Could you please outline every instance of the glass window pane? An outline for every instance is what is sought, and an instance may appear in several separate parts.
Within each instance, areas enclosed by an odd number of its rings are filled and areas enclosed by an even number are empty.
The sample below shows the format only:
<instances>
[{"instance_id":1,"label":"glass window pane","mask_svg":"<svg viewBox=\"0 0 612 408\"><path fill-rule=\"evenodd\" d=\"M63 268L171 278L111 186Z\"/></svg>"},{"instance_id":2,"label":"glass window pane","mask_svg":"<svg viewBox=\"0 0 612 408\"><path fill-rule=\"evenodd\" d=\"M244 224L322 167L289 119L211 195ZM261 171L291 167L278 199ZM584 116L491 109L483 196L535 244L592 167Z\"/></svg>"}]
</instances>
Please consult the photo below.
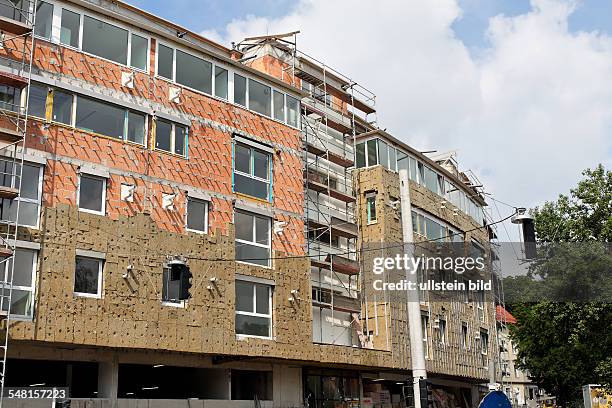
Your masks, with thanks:
<instances>
[{"instance_id":1,"label":"glass window pane","mask_svg":"<svg viewBox=\"0 0 612 408\"><path fill-rule=\"evenodd\" d=\"M128 31L107 23L85 15L83 27L83 42L82 47L83 51L123 64L127 64Z\"/></svg>"},{"instance_id":2,"label":"glass window pane","mask_svg":"<svg viewBox=\"0 0 612 408\"><path fill-rule=\"evenodd\" d=\"M257 243L264 245L269 245L270 223L270 219L261 217L255 217L255 228L256 232L255 238Z\"/></svg>"},{"instance_id":3,"label":"glass window pane","mask_svg":"<svg viewBox=\"0 0 612 408\"><path fill-rule=\"evenodd\" d=\"M367 166L373 166L377 164L377 143L376 139L372 139L367 141Z\"/></svg>"},{"instance_id":4,"label":"glass window pane","mask_svg":"<svg viewBox=\"0 0 612 408\"><path fill-rule=\"evenodd\" d=\"M249 109L267 116L271 116L271 89L270 87L253 80L249 80Z\"/></svg>"},{"instance_id":5,"label":"glass window pane","mask_svg":"<svg viewBox=\"0 0 612 408\"><path fill-rule=\"evenodd\" d=\"M237 314L236 317L236 334L250 335L255 336L268 337L272 334L270 334L271 319L266 317L260 317Z\"/></svg>"},{"instance_id":6,"label":"glass window pane","mask_svg":"<svg viewBox=\"0 0 612 408\"><path fill-rule=\"evenodd\" d=\"M62 9L61 25L60 36L60 43L74 47L78 47L79 37L80 15L77 13L64 9Z\"/></svg>"},{"instance_id":7,"label":"glass window pane","mask_svg":"<svg viewBox=\"0 0 612 408\"><path fill-rule=\"evenodd\" d=\"M11 0L9 1L4 1L0 2L0 15L17 21L24 22L26 16L28 12L28 8L30 3L22 0Z\"/></svg>"},{"instance_id":8,"label":"glass window pane","mask_svg":"<svg viewBox=\"0 0 612 408\"><path fill-rule=\"evenodd\" d=\"M410 157L409 158L409 167L410 179L416 182L418 182L417 169L417 162L414 158Z\"/></svg>"},{"instance_id":9,"label":"glass window pane","mask_svg":"<svg viewBox=\"0 0 612 408\"><path fill-rule=\"evenodd\" d=\"M171 123L158 119L156 124L155 135L155 148L161 150L171 152L171 137L172 127Z\"/></svg>"},{"instance_id":10,"label":"glass window pane","mask_svg":"<svg viewBox=\"0 0 612 408\"><path fill-rule=\"evenodd\" d=\"M246 243L236 242L236 259L239 260L250 263L263 266L269 266L269 260L270 252L269 248L260 247L251 245Z\"/></svg>"},{"instance_id":11,"label":"glass window pane","mask_svg":"<svg viewBox=\"0 0 612 408\"><path fill-rule=\"evenodd\" d=\"M79 95L77 100L76 123L77 128L116 138L123 138L125 121L125 109L92 99L80 96Z\"/></svg>"},{"instance_id":12,"label":"glass window pane","mask_svg":"<svg viewBox=\"0 0 612 408\"><path fill-rule=\"evenodd\" d=\"M140 144L144 144L145 127L145 123L146 115L136 112L130 111L128 115L128 125L127 140L136 143Z\"/></svg>"},{"instance_id":13,"label":"glass window pane","mask_svg":"<svg viewBox=\"0 0 612 408\"><path fill-rule=\"evenodd\" d=\"M22 172L22 180L20 193L20 197L29 199L38 200L39 196L39 181L40 167L27 164L24 164Z\"/></svg>"},{"instance_id":14,"label":"glass window pane","mask_svg":"<svg viewBox=\"0 0 612 408\"><path fill-rule=\"evenodd\" d=\"M16 112L20 104L20 99L21 91L13 87L2 85L0 88L0 108L3 109Z\"/></svg>"},{"instance_id":15,"label":"glass window pane","mask_svg":"<svg viewBox=\"0 0 612 408\"><path fill-rule=\"evenodd\" d=\"M212 93L212 64L209 62L176 49L176 82L194 89L210 94Z\"/></svg>"},{"instance_id":16,"label":"glass window pane","mask_svg":"<svg viewBox=\"0 0 612 408\"><path fill-rule=\"evenodd\" d=\"M194 230L205 232L207 231L206 219L207 205L205 201L188 198L187 219L187 228Z\"/></svg>"},{"instance_id":17,"label":"glass window pane","mask_svg":"<svg viewBox=\"0 0 612 408\"><path fill-rule=\"evenodd\" d=\"M260 178L265 179L269 179L269 169L268 165L269 159L269 154L253 149L253 175Z\"/></svg>"},{"instance_id":18,"label":"glass window pane","mask_svg":"<svg viewBox=\"0 0 612 408\"><path fill-rule=\"evenodd\" d=\"M57 90L53 90L53 99L52 120L57 122L70 125L72 122L72 108L73 98L72 94L71 94Z\"/></svg>"},{"instance_id":19,"label":"glass window pane","mask_svg":"<svg viewBox=\"0 0 612 408\"><path fill-rule=\"evenodd\" d=\"M46 100L48 92L48 87L41 85L32 83L30 87L29 94L28 110L28 114L40 118L46 118Z\"/></svg>"},{"instance_id":20,"label":"glass window pane","mask_svg":"<svg viewBox=\"0 0 612 408\"><path fill-rule=\"evenodd\" d=\"M268 191L269 183L266 181L256 180L251 177L242 175L238 173L234 173L234 191L247 195L265 200L269 199Z\"/></svg>"},{"instance_id":21,"label":"glass window pane","mask_svg":"<svg viewBox=\"0 0 612 408\"><path fill-rule=\"evenodd\" d=\"M244 213L236 211L234 216L235 230L235 238L248 241L253 241L254 237L253 232L253 228L254 216Z\"/></svg>"},{"instance_id":22,"label":"glass window pane","mask_svg":"<svg viewBox=\"0 0 612 408\"><path fill-rule=\"evenodd\" d=\"M383 141L379 139L378 142L378 163L382 165L383 167L388 168L389 168L388 163L388 145Z\"/></svg>"},{"instance_id":23,"label":"glass window pane","mask_svg":"<svg viewBox=\"0 0 612 408\"><path fill-rule=\"evenodd\" d=\"M239 144L235 144L235 169L239 171L244 173L251 174L250 159L251 149L248 147Z\"/></svg>"},{"instance_id":24,"label":"glass window pane","mask_svg":"<svg viewBox=\"0 0 612 408\"><path fill-rule=\"evenodd\" d=\"M389 169L393 171L396 171L397 169L397 164L396 151L394 147L390 146L389 147Z\"/></svg>"},{"instance_id":25,"label":"glass window pane","mask_svg":"<svg viewBox=\"0 0 612 408\"><path fill-rule=\"evenodd\" d=\"M15 254L15 264L13 278L13 286L19 286L32 287L32 278L33 268L35 253L33 250L16 249ZM9 263L9 269L11 266Z\"/></svg>"},{"instance_id":26,"label":"glass window pane","mask_svg":"<svg viewBox=\"0 0 612 408\"><path fill-rule=\"evenodd\" d=\"M225 99L229 98L228 97L228 71L220 67L215 67L215 96Z\"/></svg>"},{"instance_id":27,"label":"glass window pane","mask_svg":"<svg viewBox=\"0 0 612 408\"><path fill-rule=\"evenodd\" d=\"M281 121L285 122L284 111L285 107L284 98L284 94L280 92L276 91L275 90L273 94L274 102L274 118Z\"/></svg>"},{"instance_id":28,"label":"glass window pane","mask_svg":"<svg viewBox=\"0 0 612 408\"><path fill-rule=\"evenodd\" d=\"M51 37L52 22L53 10L53 5L42 1L38 1L37 6L36 19L35 34L41 37L47 38L47 39Z\"/></svg>"},{"instance_id":29,"label":"glass window pane","mask_svg":"<svg viewBox=\"0 0 612 408\"><path fill-rule=\"evenodd\" d=\"M403 169L407 171L409 176L409 159L407 155L401 151L397 149L397 169L398 171Z\"/></svg>"},{"instance_id":30,"label":"glass window pane","mask_svg":"<svg viewBox=\"0 0 612 408\"><path fill-rule=\"evenodd\" d=\"M246 107L246 78L236 74L234 74L234 103L239 104Z\"/></svg>"},{"instance_id":31,"label":"glass window pane","mask_svg":"<svg viewBox=\"0 0 612 408\"><path fill-rule=\"evenodd\" d=\"M147 39L134 34L132 34L131 39L131 66L139 69L146 70L147 68L147 61L148 41Z\"/></svg>"},{"instance_id":32,"label":"glass window pane","mask_svg":"<svg viewBox=\"0 0 612 408\"><path fill-rule=\"evenodd\" d=\"M294 127L298 127L299 123L299 100L296 99L287 95L286 97L287 109L287 124Z\"/></svg>"},{"instance_id":33,"label":"glass window pane","mask_svg":"<svg viewBox=\"0 0 612 408\"><path fill-rule=\"evenodd\" d=\"M360 143L356 145L356 167L358 168L362 168L366 166L365 153L365 143Z\"/></svg>"},{"instance_id":34,"label":"glass window pane","mask_svg":"<svg viewBox=\"0 0 612 408\"><path fill-rule=\"evenodd\" d=\"M173 49L164 45L159 44L158 49L158 56L157 54L158 61L157 74L168 79L173 79Z\"/></svg>"},{"instance_id":35,"label":"glass window pane","mask_svg":"<svg viewBox=\"0 0 612 408\"><path fill-rule=\"evenodd\" d=\"M104 179L92 177L89 176L81 175L80 179L79 202L79 208L82 208L94 211L101 212L103 208L103 201Z\"/></svg>"},{"instance_id":36,"label":"glass window pane","mask_svg":"<svg viewBox=\"0 0 612 408\"><path fill-rule=\"evenodd\" d=\"M22 201L19 206L19 225L35 226L38 224L39 210L39 204L35 203L27 202ZM11 220L14 220L14 212L16 207L16 203L11 206Z\"/></svg>"},{"instance_id":37,"label":"glass window pane","mask_svg":"<svg viewBox=\"0 0 612 408\"><path fill-rule=\"evenodd\" d=\"M270 304L269 300L270 287L266 285L258 284L255 286L256 290L256 313L263 314L270 314Z\"/></svg>"},{"instance_id":38,"label":"glass window pane","mask_svg":"<svg viewBox=\"0 0 612 408\"><path fill-rule=\"evenodd\" d=\"M32 316L33 300L33 292L29 291L21 290L12 290L11 307L11 315L14 315L30 317ZM7 302L2 302L3 311L7 311Z\"/></svg>"},{"instance_id":39,"label":"glass window pane","mask_svg":"<svg viewBox=\"0 0 612 408\"><path fill-rule=\"evenodd\" d=\"M174 133L175 142L174 153L181 155L185 155L185 140L187 132L185 126L175 125L175 135Z\"/></svg>"},{"instance_id":40,"label":"glass window pane","mask_svg":"<svg viewBox=\"0 0 612 408\"><path fill-rule=\"evenodd\" d=\"M236 310L239 311L250 312L254 312L254 303L253 299L254 291L253 286L254 284L249 282L237 280L235 281L236 289Z\"/></svg>"},{"instance_id":41,"label":"glass window pane","mask_svg":"<svg viewBox=\"0 0 612 408\"><path fill-rule=\"evenodd\" d=\"M98 289L99 271L101 260L77 256L76 259L74 292L78 293L93 294L98 294Z\"/></svg>"}]
</instances>

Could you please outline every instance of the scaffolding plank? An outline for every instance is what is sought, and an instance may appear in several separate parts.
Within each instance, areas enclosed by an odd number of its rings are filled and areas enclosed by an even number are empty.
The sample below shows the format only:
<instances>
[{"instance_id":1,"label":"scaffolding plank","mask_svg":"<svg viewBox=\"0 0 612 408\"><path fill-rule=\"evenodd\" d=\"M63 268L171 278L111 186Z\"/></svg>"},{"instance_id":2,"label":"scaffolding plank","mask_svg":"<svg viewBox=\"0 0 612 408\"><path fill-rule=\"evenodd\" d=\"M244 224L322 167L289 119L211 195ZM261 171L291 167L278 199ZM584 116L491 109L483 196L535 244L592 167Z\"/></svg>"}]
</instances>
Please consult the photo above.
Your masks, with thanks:
<instances>
[{"instance_id":1,"label":"scaffolding plank","mask_svg":"<svg viewBox=\"0 0 612 408\"><path fill-rule=\"evenodd\" d=\"M334 271L340 273L348 275L355 275L359 273L360 269L358 262L339 255L333 254L329 254L326 259L332 266Z\"/></svg>"},{"instance_id":2,"label":"scaffolding plank","mask_svg":"<svg viewBox=\"0 0 612 408\"><path fill-rule=\"evenodd\" d=\"M308 100L303 100L302 105L307 114L315 114L323 118L321 120L323 124L343 134L348 134L352 133L352 127L346 124L341 122L338 118L334 118L334 116L325 114L325 113L308 103Z\"/></svg>"},{"instance_id":3,"label":"scaffolding plank","mask_svg":"<svg viewBox=\"0 0 612 408\"><path fill-rule=\"evenodd\" d=\"M314 300L312 302L313 306L322 308L331 309L342 312L351 313L361 313L361 304L359 299L335 294L334 296L333 303L321 302Z\"/></svg>"},{"instance_id":4,"label":"scaffolding plank","mask_svg":"<svg viewBox=\"0 0 612 408\"><path fill-rule=\"evenodd\" d=\"M0 186L0 198L5 199L13 199L19 196L19 190L15 188L3 186Z\"/></svg>"},{"instance_id":5,"label":"scaffolding plank","mask_svg":"<svg viewBox=\"0 0 612 408\"><path fill-rule=\"evenodd\" d=\"M328 195L331 197L347 203L354 202L356 201L356 197L332 188L328 188L327 183L323 183L309 176L307 180L307 187L312 190L321 193Z\"/></svg>"},{"instance_id":6,"label":"scaffolding plank","mask_svg":"<svg viewBox=\"0 0 612 408\"><path fill-rule=\"evenodd\" d=\"M7 32L19 35L23 35L32 31L32 27L30 24L18 21L4 16L0 16L0 31Z\"/></svg>"},{"instance_id":7,"label":"scaffolding plank","mask_svg":"<svg viewBox=\"0 0 612 408\"><path fill-rule=\"evenodd\" d=\"M10 129L6 128L0 127L0 141L5 142L11 144L20 141L23 137L21 133L15 130Z\"/></svg>"},{"instance_id":8,"label":"scaffolding plank","mask_svg":"<svg viewBox=\"0 0 612 408\"><path fill-rule=\"evenodd\" d=\"M0 85L4 85L9 86L20 89L24 88L28 85L28 81L25 77L3 71L0 71Z\"/></svg>"}]
</instances>

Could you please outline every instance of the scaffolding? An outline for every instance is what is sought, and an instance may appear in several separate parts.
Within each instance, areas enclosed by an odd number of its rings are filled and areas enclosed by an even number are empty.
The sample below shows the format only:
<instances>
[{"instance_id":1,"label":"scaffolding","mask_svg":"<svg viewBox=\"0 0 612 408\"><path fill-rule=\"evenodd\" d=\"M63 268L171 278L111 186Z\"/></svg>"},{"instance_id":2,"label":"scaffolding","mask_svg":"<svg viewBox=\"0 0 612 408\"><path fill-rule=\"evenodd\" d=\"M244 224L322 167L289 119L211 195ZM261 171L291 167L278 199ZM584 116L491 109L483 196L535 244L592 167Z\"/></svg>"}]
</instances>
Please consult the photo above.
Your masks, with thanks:
<instances>
[{"instance_id":1,"label":"scaffolding","mask_svg":"<svg viewBox=\"0 0 612 408\"><path fill-rule=\"evenodd\" d=\"M297 32L247 38L234 46L246 56L242 60L254 59L267 52L282 62L281 79L305 91L301 103L301 126L303 142L304 209L306 246L305 250L311 261L312 302L314 319L313 338L315 342L350 345L369 346L362 324L361 314L366 300L360 291L363 286L360 262L357 252L359 231L356 219L356 198L353 187L353 178L355 137L360 134L372 130L375 122L375 95L352 80L326 64L297 49ZM351 327L357 335L358 344L348 344L349 339L346 331ZM331 321L330 333L324 333L324 320ZM369 120L370 115L374 115L374 120ZM342 322L350 321L348 326Z\"/></svg>"},{"instance_id":2,"label":"scaffolding","mask_svg":"<svg viewBox=\"0 0 612 408\"><path fill-rule=\"evenodd\" d=\"M9 336L14 288L13 282L15 266L16 246L18 238L21 186L23 170L28 113L28 105L34 47L34 31L37 7L36 2L27 0L16 2L8 0L0 0L0 87L6 96L0 104L0 154L8 158L0 169L1 180L0 187L0 197L2 201L2 216L0 238L0 320L0 344L2 360L0 370L0 408L3 406Z\"/></svg>"}]
</instances>

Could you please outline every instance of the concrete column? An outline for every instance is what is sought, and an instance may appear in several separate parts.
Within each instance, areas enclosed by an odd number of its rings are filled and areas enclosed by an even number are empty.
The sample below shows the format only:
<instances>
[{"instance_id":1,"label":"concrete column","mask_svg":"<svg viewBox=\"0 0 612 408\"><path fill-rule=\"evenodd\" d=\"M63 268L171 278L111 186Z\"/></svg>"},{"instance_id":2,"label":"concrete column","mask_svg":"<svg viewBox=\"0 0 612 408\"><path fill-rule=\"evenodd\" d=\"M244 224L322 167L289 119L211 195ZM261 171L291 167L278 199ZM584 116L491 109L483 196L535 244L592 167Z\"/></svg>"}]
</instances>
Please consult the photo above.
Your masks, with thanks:
<instances>
[{"instance_id":1,"label":"concrete column","mask_svg":"<svg viewBox=\"0 0 612 408\"><path fill-rule=\"evenodd\" d=\"M98 398L107 398L116 399L118 395L118 370L119 366L117 357L114 355L111 361L104 362L100 362L98 368Z\"/></svg>"},{"instance_id":2,"label":"concrete column","mask_svg":"<svg viewBox=\"0 0 612 408\"><path fill-rule=\"evenodd\" d=\"M273 365L273 407L303 406L303 396L302 371L301 367L292 367L284 365Z\"/></svg>"}]
</instances>

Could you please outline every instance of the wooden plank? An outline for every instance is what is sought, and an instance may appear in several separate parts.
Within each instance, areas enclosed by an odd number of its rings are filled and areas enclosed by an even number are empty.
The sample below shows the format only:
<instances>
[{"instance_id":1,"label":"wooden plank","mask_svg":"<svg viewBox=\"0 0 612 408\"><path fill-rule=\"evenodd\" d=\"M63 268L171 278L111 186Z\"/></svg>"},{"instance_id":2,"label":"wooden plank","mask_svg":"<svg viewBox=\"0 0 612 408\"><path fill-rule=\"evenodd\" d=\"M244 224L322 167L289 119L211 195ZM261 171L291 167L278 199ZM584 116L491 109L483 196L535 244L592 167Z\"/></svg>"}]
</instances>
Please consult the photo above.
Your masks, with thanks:
<instances>
[{"instance_id":1,"label":"wooden plank","mask_svg":"<svg viewBox=\"0 0 612 408\"><path fill-rule=\"evenodd\" d=\"M0 29L1 31L19 35L23 35L32 31L32 25L18 21L4 16L0 16Z\"/></svg>"},{"instance_id":2,"label":"wooden plank","mask_svg":"<svg viewBox=\"0 0 612 408\"><path fill-rule=\"evenodd\" d=\"M16 198L19 194L19 190L15 188L10 187L0 186L0 198L7 199L12 199Z\"/></svg>"},{"instance_id":3,"label":"wooden plank","mask_svg":"<svg viewBox=\"0 0 612 408\"><path fill-rule=\"evenodd\" d=\"M1 128L0 126L0 141L5 142L11 144L21 140L22 138L22 134L18 131L6 128Z\"/></svg>"},{"instance_id":4,"label":"wooden plank","mask_svg":"<svg viewBox=\"0 0 612 408\"><path fill-rule=\"evenodd\" d=\"M17 75L2 71L0 71L0 85L5 85L21 89L25 88L28 84L27 78Z\"/></svg>"}]
</instances>

